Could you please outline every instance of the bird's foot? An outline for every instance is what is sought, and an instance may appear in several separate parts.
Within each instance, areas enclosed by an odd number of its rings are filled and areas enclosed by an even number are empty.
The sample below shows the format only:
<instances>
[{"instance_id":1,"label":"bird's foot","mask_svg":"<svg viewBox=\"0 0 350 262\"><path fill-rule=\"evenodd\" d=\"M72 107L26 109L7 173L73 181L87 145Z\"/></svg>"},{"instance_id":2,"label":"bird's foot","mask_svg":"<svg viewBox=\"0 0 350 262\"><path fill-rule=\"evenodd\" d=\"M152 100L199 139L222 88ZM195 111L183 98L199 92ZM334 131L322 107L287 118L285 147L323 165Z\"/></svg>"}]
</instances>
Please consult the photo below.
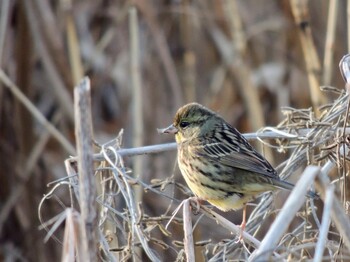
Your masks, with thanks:
<instances>
[{"instance_id":1,"label":"bird's foot","mask_svg":"<svg viewBox=\"0 0 350 262\"><path fill-rule=\"evenodd\" d=\"M203 199L201 199L197 197L191 197L189 198L191 207L194 214L197 215L199 213L200 207L203 202Z\"/></svg>"},{"instance_id":2,"label":"bird's foot","mask_svg":"<svg viewBox=\"0 0 350 262\"><path fill-rule=\"evenodd\" d=\"M243 233L246 227L246 206L245 204L243 208L243 212L242 221L240 227L240 232L239 237L237 241L237 243L243 241Z\"/></svg>"}]
</instances>

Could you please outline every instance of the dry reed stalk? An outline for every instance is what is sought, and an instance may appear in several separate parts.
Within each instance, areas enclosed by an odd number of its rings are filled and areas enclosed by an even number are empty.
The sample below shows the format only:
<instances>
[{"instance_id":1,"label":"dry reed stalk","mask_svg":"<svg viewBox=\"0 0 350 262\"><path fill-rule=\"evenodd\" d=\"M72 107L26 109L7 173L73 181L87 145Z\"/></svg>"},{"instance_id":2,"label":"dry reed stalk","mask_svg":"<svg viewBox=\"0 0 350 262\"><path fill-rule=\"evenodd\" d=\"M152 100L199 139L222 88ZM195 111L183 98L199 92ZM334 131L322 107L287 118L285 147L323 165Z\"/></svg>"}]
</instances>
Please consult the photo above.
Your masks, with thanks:
<instances>
[{"instance_id":1,"label":"dry reed stalk","mask_svg":"<svg viewBox=\"0 0 350 262\"><path fill-rule=\"evenodd\" d=\"M347 21L347 52L350 53L350 3L347 3L346 13Z\"/></svg>"},{"instance_id":2,"label":"dry reed stalk","mask_svg":"<svg viewBox=\"0 0 350 262\"><path fill-rule=\"evenodd\" d=\"M328 17L327 26L326 37L324 54L323 69L323 77L322 81L323 81L322 85L329 85L331 84L333 68L334 60L333 62L335 39L336 27L336 23L338 15L338 0L330 0L329 2Z\"/></svg>"},{"instance_id":3,"label":"dry reed stalk","mask_svg":"<svg viewBox=\"0 0 350 262\"><path fill-rule=\"evenodd\" d=\"M81 240L78 251L79 257L81 261L97 261L97 239L98 235L97 218L96 187L94 175L92 142L93 143L92 119L91 112L90 81L88 78L84 78L74 90L75 125L75 134L77 146L79 183L79 203L81 215L80 224L80 240Z\"/></svg>"},{"instance_id":4,"label":"dry reed stalk","mask_svg":"<svg viewBox=\"0 0 350 262\"><path fill-rule=\"evenodd\" d=\"M331 217L331 211L333 202L334 194L334 186L330 184L326 190L322 218L322 223L320 227L320 232L319 237L316 248L315 249L314 261L317 262L322 261L325 247L327 240L328 242L328 238L327 236L330 229Z\"/></svg>"},{"instance_id":5,"label":"dry reed stalk","mask_svg":"<svg viewBox=\"0 0 350 262\"><path fill-rule=\"evenodd\" d=\"M76 26L74 22L73 14L72 5L71 1L66 1L65 8L66 6L66 22L65 20L66 26L66 34L67 38L68 50L70 65L71 70L73 79L73 84L76 85L80 82L84 75L83 65L82 64L80 52L79 40L77 35Z\"/></svg>"},{"instance_id":6,"label":"dry reed stalk","mask_svg":"<svg viewBox=\"0 0 350 262\"><path fill-rule=\"evenodd\" d=\"M345 152L347 152L347 147L345 142L342 146L342 163L343 167L342 172L343 182L342 180L343 185L342 190L342 197L345 208L349 197L348 194L350 194L348 190L349 178L347 174L347 169L346 156ZM345 82L345 89L347 94L350 94L350 54L346 54L348 55L343 56L339 64L339 68L342 76ZM347 123L348 122L344 121L342 133L342 138L343 142L348 141L348 134L346 130L347 128ZM345 115L345 119L349 119L350 109L350 98L348 98L348 101Z\"/></svg>"},{"instance_id":7,"label":"dry reed stalk","mask_svg":"<svg viewBox=\"0 0 350 262\"><path fill-rule=\"evenodd\" d=\"M130 77L132 88L132 109L133 133L132 135L133 147L141 147L143 144L143 133L144 129L143 120L143 100L142 98L143 94L141 81L140 60L140 56L139 35L138 22L137 11L135 7L131 7L129 11L129 18L130 40ZM140 158L134 158L133 163L135 176L142 180L143 160ZM136 201L139 202L142 198L142 189L136 191Z\"/></svg>"},{"instance_id":8,"label":"dry reed stalk","mask_svg":"<svg viewBox=\"0 0 350 262\"><path fill-rule=\"evenodd\" d=\"M2 61L4 49L5 39L6 31L8 23L9 15L10 0L4 0L1 2L0 15L0 68L3 68L3 61Z\"/></svg>"},{"instance_id":9,"label":"dry reed stalk","mask_svg":"<svg viewBox=\"0 0 350 262\"><path fill-rule=\"evenodd\" d=\"M188 199L184 201L183 206L183 210L184 230L184 245L186 257L187 262L196 261L195 256L194 245L193 234L192 219L191 215L192 211L191 206L191 202L190 204L191 199Z\"/></svg>"},{"instance_id":10,"label":"dry reed stalk","mask_svg":"<svg viewBox=\"0 0 350 262\"><path fill-rule=\"evenodd\" d=\"M83 242L80 235L79 234L79 225L80 215L75 211L71 209L68 209L64 212L66 212L66 217L64 235L61 261L68 262L73 262L77 260L78 261L82 261L80 256L76 257L76 250L80 248L77 247Z\"/></svg>"},{"instance_id":11,"label":"dry reed stalk","mask_svg":"<svg viewBox=\"0 0 350 262\"><path fill-rule=\"evenodd\" d=\"M143 123L143 94L141 81L140 58L140 49L138 17L136 7L131 7L129 11L129 19L130 41L130 76L132 92L132 117L133 133L132 135L133 147L139 147L143 145L144 124ZM133 166L134 174L138 179L143 180L143 158L133 158ZM135 189L135 199L136 203L141 203L143 196L143 189L139 187ZM141 257L141 248L136 249L137 256Z\"/></svg>"},{"instance_id":12,"label":"dry reed stalk","mask_svg":"<svg viewBox=\"0 0 350 262\"><path fill-rule=\"evenodd\" d=\"M319 86L319 76L321 69L319 60L314 42L311 33L309 12L307 4L307 1L301 0L290 0L290 3L295 22L298 29L298 34L300 39L305 61L308 76L311 99L313 105L315 109L317 114L318 114L317 110L318 106L325 104L327 101L323 94L321 92Z\"/></svg>"}]
</instances>

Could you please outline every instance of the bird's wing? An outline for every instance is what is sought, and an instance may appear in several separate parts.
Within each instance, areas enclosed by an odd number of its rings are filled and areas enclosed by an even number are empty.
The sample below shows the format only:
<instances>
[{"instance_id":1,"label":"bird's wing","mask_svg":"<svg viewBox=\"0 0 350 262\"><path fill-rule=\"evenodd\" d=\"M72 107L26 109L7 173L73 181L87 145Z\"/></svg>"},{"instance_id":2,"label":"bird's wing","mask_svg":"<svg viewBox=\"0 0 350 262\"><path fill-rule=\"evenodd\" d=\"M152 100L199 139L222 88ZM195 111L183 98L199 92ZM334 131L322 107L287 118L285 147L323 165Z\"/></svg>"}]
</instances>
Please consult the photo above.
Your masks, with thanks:
<instances>
[{"instance_id":1,"label":"bird's wing","mask_svg":"<svg viewBox=\"0 0 350 262\"><path fill-rule=\"evenodd\" d=\"M268 161L255 150L249 143L237 130L230 126L228 132L219 132L213 137L212 135L210 139L202 139L199 145L197 145L195 150L197 154L203 157L206 157L222 165L229 167L241 169L255 173L261 174L273 179L279 179L277 173Z\"/></svg>"}]
</instances>

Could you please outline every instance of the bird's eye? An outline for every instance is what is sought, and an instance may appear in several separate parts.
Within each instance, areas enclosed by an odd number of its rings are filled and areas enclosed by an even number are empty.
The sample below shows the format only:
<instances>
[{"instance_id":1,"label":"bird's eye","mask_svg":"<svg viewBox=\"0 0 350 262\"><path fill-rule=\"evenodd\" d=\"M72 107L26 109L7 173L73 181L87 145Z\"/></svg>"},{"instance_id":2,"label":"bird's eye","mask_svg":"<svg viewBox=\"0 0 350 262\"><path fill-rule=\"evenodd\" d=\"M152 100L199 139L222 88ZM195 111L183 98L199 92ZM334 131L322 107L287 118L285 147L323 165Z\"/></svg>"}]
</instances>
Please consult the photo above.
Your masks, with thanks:
<instances>
[{"instance_id":1,"label":"bird's eye","mask_svg":"<svg viewBox=\"0 0 350 262\"><path fill-rule=\"evenodd\" d=\"M180 122L179 126L182 128L184 128L188 127L190 123L185 121L181 121L183 122Z\"/></svg>"}]
</instances>

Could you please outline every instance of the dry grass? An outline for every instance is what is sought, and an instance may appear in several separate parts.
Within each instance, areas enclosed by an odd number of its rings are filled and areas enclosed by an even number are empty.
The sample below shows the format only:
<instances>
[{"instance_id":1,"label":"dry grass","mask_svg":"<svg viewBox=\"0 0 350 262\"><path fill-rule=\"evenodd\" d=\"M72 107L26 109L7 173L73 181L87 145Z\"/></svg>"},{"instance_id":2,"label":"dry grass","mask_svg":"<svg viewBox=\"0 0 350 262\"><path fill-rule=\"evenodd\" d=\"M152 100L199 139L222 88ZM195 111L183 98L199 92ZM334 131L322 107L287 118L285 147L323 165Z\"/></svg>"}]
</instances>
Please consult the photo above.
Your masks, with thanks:
<instances>
[{"instance_id":1,"label":"dry grass","mask_svg":"<svg viewBox=\"0 0 350 262\"><path fill-rule=\"evenodd\" d=\"M146 183L138 178L133 177L124 164L123 157L138 155L143 148L135 149L134 153L119 155L120 145L121 135L114 141L102 146L101 151L95 158L100 160L102 154L105 159L96 161L97 168L95 173L100 194L98 198L99 207L98 228L101 238L99 242L100 256L108 260L122 261L139 255L146 256L153 261L162 261L165 257L182 260L188 256L191 262L195 260L220 261L227 259L239 260L264 261L269 258L274 260L291 259L296 260L317 258L322 259L350 259L350 239L348 233L350 229L349 221L337 222L334 216L334 201L340 202L335 194L343 185L345 175L343 166L344 156L341 152L342 143L344 121L349 101L348 95L344 93L332 104L321 110L321 117L317 118L312 110L298 110L290 108L285 111L286 119L277 127L269 128L269 138L274 138L279 150L288 148L292 156L281 165L281 175L287 177L296 172L301 167L309 166L299 179L295 189L279 210L273 203L278 194L266 194L260 197L249 218L246 232L244 233L242 242L237 241L240 231L237 226L207 207L201 207L197 216L193 216L189 201L180 204L182 200L172 194L177 186L182 191L185 186L176 184L172 179L167 178L150 183ZM316 176L327 177L337 169L340 177L331 183L322 181L318 187L324 207L322 215L320 213L321 201L304 197ZM139 202L135 195L140 188L146 193ZM335 213L336 218L341 216L340 211L346 219L345 210L341 209ZM68 159L65 164L69 166L75 163L75 159ZM206 231L207 223L212 223L211 232ZM152 202L147 199L147 192L152 192ZM148 150L144 149L142 153L154 153L154 148ZM168 206L158 207L158 203L168 202ZM147 211L150 205L155 207L152 213ZM265 131L263 130L255 136L262 137ZM334 220L334 226L330 226L331 216ZM261 235L265 228L269 229L266 234ZM178 210L183 207L183 216ZM184 232L178 229L183 226ZM78 186L73 182L72 187ZM67 174L73 176L75 172ZM225 233L222 229L229 229Z\"/></svg>"},{"instance_id":2,"label":"dry grass","mask_svg":"<svg viewBox=\"0 0 350 262\"><path fill-rule=\"evenodd\" d=\"M244 260L266 254L275 260L349 260L348 229L349 190L347 149L348 143L348 96L338 69L338 61L348 52L349 40L349 5L344 1L265 0L173 1L51 1L35 0L17 1L1 0L0 8L0 258L47 262L51 258L73 260L73 250L82 259L81 221L94 232L87 248L97 241L99 258L109 260L181 260L194 255L197 260ZM172 138L157 134L156 129L168 125L177 108L189 101L197 101L217 111L230 123L243 132L258 131L247 135L287 180L312 182L314 175L321 199L312 201L292 192L288 201L284 192L263 195L249 207L249 221L243 243L236 243L236 225L241 222L241 211L216 214L217 209L201 208L196 216L188 208L189 202L185 202L178 213L172 214L190 195L175 165L175 144L167 144ZM86 171L90 176L94 173L97 198L96 226L90 225L87 209L81 207L81 182L76 174L83 155L92 155L74 146L83 136L74 136L77 119L74 115L73 90L85 74L91 79L91 121L84 121L95 131L91 136L100 143L94 147L94 171ZM38 229L38 206L43 227L50 228L50 234ZM282 218L284 226L274 226ZM184 243L184 225L188 234ZM113 139L122 128L125 132Z\"/></svg>"},{"instance_id":3,"label":"dry grass","mask_svg":"<svg viewBox=\"0 0 350 262\"><path fill-rule=\"evenodd\" d=\"M285 118L279 126L262 129L254 138L267 137L275 142L274 148L280 151L289 151L291 157L279 166L281 176L286 178L307 166L287 200L279 209L274 202L279 193L261 195L249 217L247 228L242 241L238 241L239 227L207 207L203 205L196 216L191 211L197 209L187 200L181 203L185 196L175 197L173 193L177 188L181 191L189 192L184 186L179 184L169 177L148 183L132 175L132 171L125 166L124 158L141 154L159 153L165 145L156 145L151 148L137 148L130 150L120 148L122 133L114 140L102 145L100 153L95 155L96 165L95 174L97 185L99 209L98 215L99 256L109 261L123 261L133 258L137 260L148 258L153 261L161 261L165 258L179 261L187 259L191 261L198 260L212 261L233 260L265 261L269 259L280 261L284 259L300 260L304 259L329 260L350 259L350 224L340 199L344 199L344 194L349 193L343 185L346 180L346 160L348 153L344 154L343 146L347 146L347 129L344 129L349 101L348 94L341 93L337 100L320 111L320 117L316 117L312 110L298 110L291 108L285 109ZM76 170L71 166L76 166L76 157L65 160L70 188L79 187L75 178ZM307 199L305 195L315 179L321 200ZM329 177L335 173L340 176L330 183ZM140 200L136 195L141 190L143 194ZM146 197L152 193L152 201ZM211 222L210 231L205 230ZM167 148L175 149L172 143ZM169 204L164 206L158 205L165 202ZM72 206L78 205L73 201Z\"/></svg>"}]
</instances>

